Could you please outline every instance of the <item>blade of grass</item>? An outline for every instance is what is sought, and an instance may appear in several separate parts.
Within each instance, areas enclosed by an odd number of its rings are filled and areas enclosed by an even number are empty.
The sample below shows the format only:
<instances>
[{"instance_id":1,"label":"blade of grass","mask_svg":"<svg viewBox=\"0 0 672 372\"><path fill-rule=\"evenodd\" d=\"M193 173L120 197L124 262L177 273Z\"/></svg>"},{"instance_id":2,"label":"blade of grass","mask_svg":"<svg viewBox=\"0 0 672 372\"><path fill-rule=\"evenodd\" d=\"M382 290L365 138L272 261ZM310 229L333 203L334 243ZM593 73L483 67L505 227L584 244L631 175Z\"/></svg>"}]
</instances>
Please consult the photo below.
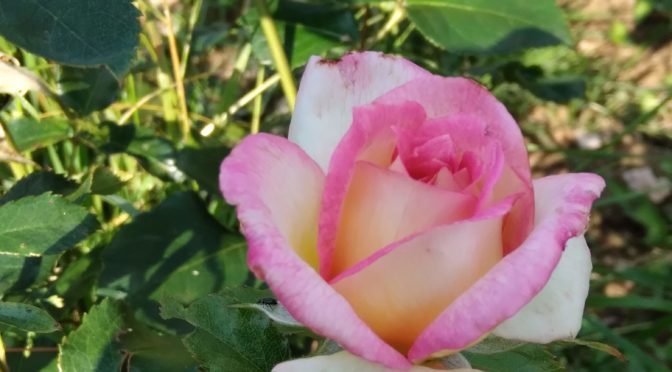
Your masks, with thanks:
<instances>
[{"instance_id":1,"label":"blade of grass","mask_svg":"<svg viewBox=\"0 0 672 372\"><path fill-rule=\"evenodd\" d=\"M260 126L262 106L262 95L260 94L254 98L252 115L251 126L251 133L255 134L259 132ZM265 71L263 67L260 67L257 73L256 84L256 88L263 84L265 76Z\"/></svg>"},{"instance_id":2,"label":"blade of grass","mask_svg":"<svg viewBox=\"0 0 672 372\"><path fill-rule=\"evenodd\" d=\"M273 20L269 12L264 0L255 0L260 13L260 24L268 44L274 64L280 76L281 85L290 110L293 111L296 98L296 87L290 67L276 28Z\"/></svg>"}]
</instances>

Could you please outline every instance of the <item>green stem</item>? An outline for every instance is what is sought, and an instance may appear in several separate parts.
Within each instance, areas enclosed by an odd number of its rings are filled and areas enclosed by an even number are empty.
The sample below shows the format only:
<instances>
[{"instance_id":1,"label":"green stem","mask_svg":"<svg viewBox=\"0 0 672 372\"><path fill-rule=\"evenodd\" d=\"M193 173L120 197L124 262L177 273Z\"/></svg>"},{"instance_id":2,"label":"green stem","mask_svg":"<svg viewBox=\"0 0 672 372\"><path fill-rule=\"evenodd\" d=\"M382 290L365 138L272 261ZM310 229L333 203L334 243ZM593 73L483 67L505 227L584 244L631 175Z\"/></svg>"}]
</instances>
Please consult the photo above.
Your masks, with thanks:
<instances>
[{"instance_id":1,"label":"green stem","mask_svg":"<svg viewBox=\"0 0 672 372\"><path fill-rule=\"evenodd\" d=\"M296 98L296 86L294 82L293 77L288 61L273 20L269 12L264 0L255 0L261 16L260 21L262 30L265 36L276 68L280 76L281 85L288 104L291 111L293 111Z\"/></svg>"}]
</instances>

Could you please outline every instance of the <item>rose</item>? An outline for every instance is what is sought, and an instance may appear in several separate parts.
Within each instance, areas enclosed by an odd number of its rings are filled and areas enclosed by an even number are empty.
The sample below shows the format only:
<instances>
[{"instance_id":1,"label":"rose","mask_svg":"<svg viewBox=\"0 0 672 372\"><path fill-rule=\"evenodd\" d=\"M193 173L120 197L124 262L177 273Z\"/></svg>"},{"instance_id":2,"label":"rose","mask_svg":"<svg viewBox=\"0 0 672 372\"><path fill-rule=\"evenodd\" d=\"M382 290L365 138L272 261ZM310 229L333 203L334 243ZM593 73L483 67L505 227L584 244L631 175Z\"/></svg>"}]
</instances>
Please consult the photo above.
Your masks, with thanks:
<instances>
[{"instance_id":1,"label":"rose","mask_svg":"<svg viewBox=\"0 0 672 372\"><path fill-rule=\"evenodd\" d=\"M269 286L292 315L315 332L337 341L348 352L386 367L403 370L433 357L451 354L474 344L489 334L505 338L542 343L575 336L580 326L591 267L589 250L582 235L586 227L590 207L605 185L601 177L591 174L567 174L532 180L524 142L517 124L503 106L485 89L469 79L437 77L401 58L371 52L346 55L337 62L312 58L305 69L287 139L262 133L246 137L221 164L220 187L227 201L237 206L241 228L249 243L248 263L252 271ZM311 370L309 359L290 362L293 370ZM337 358L321 358L320 363L336 362L333 371L339 370Z\"/></svg>"}]
</instances>

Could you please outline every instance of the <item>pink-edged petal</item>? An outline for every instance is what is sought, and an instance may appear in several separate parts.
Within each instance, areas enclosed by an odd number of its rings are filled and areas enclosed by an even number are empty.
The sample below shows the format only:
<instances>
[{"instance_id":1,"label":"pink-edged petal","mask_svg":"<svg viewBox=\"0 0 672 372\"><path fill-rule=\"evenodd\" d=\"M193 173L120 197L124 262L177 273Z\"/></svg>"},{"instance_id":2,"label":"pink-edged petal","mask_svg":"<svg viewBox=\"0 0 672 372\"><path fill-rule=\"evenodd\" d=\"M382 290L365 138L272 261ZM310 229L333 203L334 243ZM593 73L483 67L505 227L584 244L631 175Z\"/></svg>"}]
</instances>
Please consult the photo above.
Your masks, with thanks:
<instances>
[{"instance_id":1,"label":"pink-edged petal","mask_svg":"<svg viewBox=\"0 0 672 372\"><path fill-rule=\"evenodd\" d=\"M430 119L446 117L447 118L464 115L476 118L484 124L485 136L498 140L501 144L507 162L526 183L531 183L531 177L526 149L520 129L506 109L488 90L471 80L463 78L449 78L431 75L416 78L380 97L376 102L392 104L408 101L418 102L422 105Z\"/></svg>"},{"instance_id":2,"label":"pink-edged petal","mask_svg":"<svg viewBox=\"0 0 672 372\"><path fill-rule=\"evenodd\" d=\"M528 185L513 171L509 165L504 165L499 177L493 189L491 197L494 200L498 200L509 195L521 193L521 195L505 220L503 230L504 254L508 254L519 247L525 240L534 225L535 211L535 199L532 188Z\"/></svg>"},{"instance_id":3,"label":"pink-edged petal","mask_svg":"<svg viewBox=\"0 0 672 372\"><path fill-rule=\"evenodd\" d=\"M387 368L383 366L358 357L345 351L341 351L334 354L313 357L288 361L280 364L275 367L271 372L395 372L400 370ZM414 366L410 368L401 370L407 372L435 372L439 370L421 366ZM462 368L464 369L454 369L450 372L468 372L477 370Z\"/></svg>"},{"instance_id":4,"label":"pink-edged petal","mask_svg":"<svg viewBox=\"0 0 672 372\"><path fill-rule=\"evenodd\" d=\"M536 213L534 229L523 244L504 258L472 287L453 302L418 338L408 354L409 358L414 361L423 360L431 356L462 349L477 341L503 321L511 317L536 296L546 284L557 265L568 240L582 233L586 227L592 202L598 197L605 185L603 179L593 174L566 174L542 178L534 181Z\"/></svg>"},{"instance_id":5,"label":"pink-edged petal","mask_svg":"<svg viewBox=\"0 0 672 372\"><path fill-rule=\"evenodd\" d=\"M365 358L393 368L406 368L411 365L402 355L385 343L358 318L347 301L330 287L308 263L311 257L307 250L316 250L316 221L324 177L320 168L299 147L283 138L264 134L246 137L221 164L220 186L225 199L238 207L238 216L249 246L248 263L252 271L266 282L294 318L317 333L335 340L345 348Z\"/></svg>"},{"instance_id":6,"label":"pink-edged petal","mask_svg":"<svg viewBox=\"0 0 672 372\"><path fill-rule=\"evenodd\" d=\"M220 171L220 187L225 198L230 204L237 205L243 231L247 235L254 235L257 229L262 228L280 234L287 246L312 267L316 269L318 265L317 247L317 224L321 197L324 187L324 175L320 168L299 148L282 137L265 134L247 136L222 163ZM250 259L256 257L254 250L250 250Z\"/></svg>"},{"instance_id":7,"label":"pink-edged petal","mask_svg":"<svg viewBox=\"0 0 672 372\"><path fill-rule=\"evenodd\" d=\"M533 192L531 186L531 176L526 148L519 127L503 105L486 89L474 81L463 78L447 78L433 75L414 79L379 98L376 102L392 104L411 100L422 104L429 118L444 121L449 124L453 121L460 122L471 119L473 125L456 125L451 130L451 136L456 143L462 143L466 146L482 143L481 136L495 140L500 143L504 156L504 164L518 180L519 186L516 191L524 190L528 195L521 198L514 210L514 214L505 225L505 233L504 249L507 254L518 247L531 230L534 216L533 203ZM475 132L473 128L478 128L480 133Z\"/></svg>"},{"instance_id":8,"label":"pink-edged petal","mask_svg":"<svg viewBox=\"0 0 672 372\"><path fill-rule=\"evenodd\" d=\"M474 221L465 221L435 228L387 247L331 282L332 286L348 300L360 317L386 342L402 352L407 352L419 334L452 302L498 262L502 258L501 237L502 215L489 219Z\"/></svg>"},{"instance_id":9,"label":"pink-edged petal","mask_svg":"<svg viewBox=\"0 0 672 372\"><path fill-rule=\"evenodd\" d=\"M590 278L592 267L590 251L583 236L579 236L569 240L558 264L547 284L533 299L513 316L502 323L493 331L494 335L505 338L537 343L548 343L556 340L574 338L580 330L585 302L588 294Z\"/></svg>"},{"instance_id":10,"label":"pink-edged petal","mask_svg":"<svg viewBox=\"0 0 672 372\"><path fill-rule=\"evenodd\" d=\"M471 195L450 191L426 184L390 170L380 168L368 162L358 161L354 167L354 173L344 201L336 242L336 248L332 256L331 274L337 275L351 267L380 249L419 231L423 231L436 226L448 224L468 218L474 213L476 198Z\"/></svg>"},{"instance_id":11,"label":"pink-edged petal","mask_svg":"<svg viewBox=\"0 0 672 372\"><path fill-rule=\"evenodd\" d=\"M335 249L338 229L341 219L341 212L346 194L354 172L356 161L367 161L385 168L391 166L396 143L396 137L392 127L419 127L425 120L424 110L417 103L407 102L393 106L385 105L371 105L358 107L354 111L353 124L335 150L329 166L329 171L326 179L320 215L318 243L318 254L320 258L320 272L323 277L328 278L332 277L331 269L332 265L332 256Z\"/></svg>"},{"instance_id":12,"label":"pink-edged petal","mask_svg":"<svg viewBox=\"0 0 672 372\"><path fill-rule=\"evenodd\" d=\"M402 58L377 52L348 53L336 61L312 57L307 64L297 95L297 102L290 126L289 139L304 149L322 168L326 170L333 151L352 123L352 109L357 106L369 103L386 92L419 76L429 76L429 73L412 63Z\"/></svg>"}]
</instances>

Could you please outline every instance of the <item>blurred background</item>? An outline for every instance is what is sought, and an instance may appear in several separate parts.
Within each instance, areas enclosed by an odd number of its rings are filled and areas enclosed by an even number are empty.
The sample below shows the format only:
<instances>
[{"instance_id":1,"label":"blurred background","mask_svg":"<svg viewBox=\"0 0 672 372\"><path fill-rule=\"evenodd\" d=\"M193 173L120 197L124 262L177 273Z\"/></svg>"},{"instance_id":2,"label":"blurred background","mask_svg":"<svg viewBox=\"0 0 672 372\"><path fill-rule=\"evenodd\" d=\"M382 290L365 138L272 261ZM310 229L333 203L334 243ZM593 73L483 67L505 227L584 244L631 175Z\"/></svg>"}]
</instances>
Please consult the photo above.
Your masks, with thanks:
<instances>
[{"instance_id":1,"label":"blurred background","mask_svg":"<svg viewBox=\"0 0 672 372\"><path fill-rule=\"evenodd\" d=\"M375 50L401 55L436 74L467 76L488 87L515 116L525 136L534 174L540 176L564 172L596 171L608 181L605 193L596 203L587 236L595 264L581 338L617 347L627 360L589 347L559 343L549 347L560 363L544 369L520 365L518 371L569 369L573 371L663 371L672 369L672 0L667 0L453 1L386 1L358 0L328 1L140 0L132 3L140 11L124 18L116 7L103 15L87 8L97 24L94 28L110 35L107 59L88 58L86 48L48 48L55 39L40 45L35 25L13 23L1 10L22 12L20 5L0 5L0 93L0 124L0 188L5 195L0 203L47 191L62 195L93 213L100 226L72 249L41 257L42 261L2 275L4 299L36 304L47 309L62 325L64 333L81 325L81 317L100 297L124 297L137 321L152 329L167 329L156 314L160 293L168 292L186 302L228 285L253 284L244 262L245 251L232 209L222 201L217 188L218 163L244 135L260 131L286 135L297 84L310 54L334 59L351 50ZM5 330L3 334L11 371L55 370L60 336L38 335ZM167 342L144 356L136 370L180 343ZM124 343L128 345L158 342L146 335ZM132 25L139 15L139 28Z\"/></svg>"}]
</instances>

